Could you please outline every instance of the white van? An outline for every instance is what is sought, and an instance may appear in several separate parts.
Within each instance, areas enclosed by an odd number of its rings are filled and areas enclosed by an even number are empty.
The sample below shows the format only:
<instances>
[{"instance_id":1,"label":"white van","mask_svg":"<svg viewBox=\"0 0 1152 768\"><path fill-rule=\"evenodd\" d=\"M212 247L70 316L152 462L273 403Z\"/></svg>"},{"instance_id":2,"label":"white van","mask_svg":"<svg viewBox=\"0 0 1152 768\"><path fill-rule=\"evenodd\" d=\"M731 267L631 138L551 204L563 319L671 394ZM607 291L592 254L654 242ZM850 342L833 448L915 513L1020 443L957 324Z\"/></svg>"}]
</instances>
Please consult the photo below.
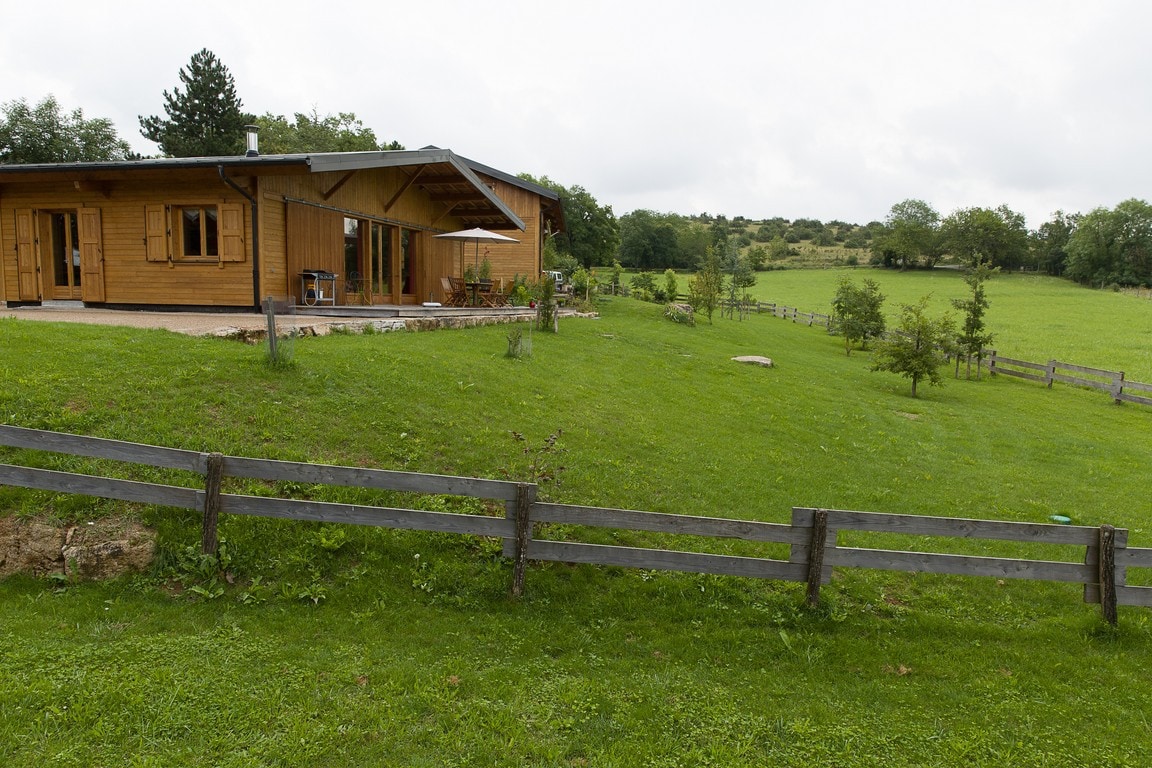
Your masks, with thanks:
<instances>
[{"instance_id":1,"label":"white van","mask_svg":"<svg viewBox=\"0 0 1152 768\"><path fill-rule=\"evenodd\" d=\"M542 273L542 277L552 279L555 283L557 292L562 293L566 291L566 286L562 272L557 270L547 270Z\"/></svg>"}]
</instances>

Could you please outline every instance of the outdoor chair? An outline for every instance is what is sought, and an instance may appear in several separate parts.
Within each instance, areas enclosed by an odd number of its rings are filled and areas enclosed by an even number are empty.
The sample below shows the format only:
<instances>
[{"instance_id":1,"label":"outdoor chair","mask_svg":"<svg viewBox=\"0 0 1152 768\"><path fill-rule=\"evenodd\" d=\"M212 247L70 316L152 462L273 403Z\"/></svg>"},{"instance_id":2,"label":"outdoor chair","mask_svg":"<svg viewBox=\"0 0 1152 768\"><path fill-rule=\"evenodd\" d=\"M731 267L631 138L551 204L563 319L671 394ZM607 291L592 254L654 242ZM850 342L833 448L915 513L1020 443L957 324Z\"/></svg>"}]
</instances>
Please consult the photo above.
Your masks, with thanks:
<instances>
[{"instance_id":1,"label":"outdoor chair","mask_svg":"<svg viewBox=\"0 0 1152 768\"><path fill-rule=\"evenodd\" d=\"M483 285L479 295L482 302L485 306L495 308L507 305L507 299L503 292L503 280L501 279L498 286L493 282Z\"/></svg>"},{"instance_id":2,"label":"outdoor chair","mask_svg":"<svg viewBox=\"0 0 1152 768\"><path fill-rule=\"evenodd\" d=\"M467 305L468 301L467 291L463 281L458 278L450 277L441 277L442 286L445 296L445 302L448 306L455 307L463 307Z\"/></svg>"},{"instance_id":3,"label":"outdoor chair","mask_svg":"<svg viewBox=\"0 0 1152 768\"><path fill-rule=\"evenodd\" d=\"M369 304L371 303L364 294L365 282L358 271L353 271L349 273L345 283L345 304Z\"/></svg>"}]
</instances>

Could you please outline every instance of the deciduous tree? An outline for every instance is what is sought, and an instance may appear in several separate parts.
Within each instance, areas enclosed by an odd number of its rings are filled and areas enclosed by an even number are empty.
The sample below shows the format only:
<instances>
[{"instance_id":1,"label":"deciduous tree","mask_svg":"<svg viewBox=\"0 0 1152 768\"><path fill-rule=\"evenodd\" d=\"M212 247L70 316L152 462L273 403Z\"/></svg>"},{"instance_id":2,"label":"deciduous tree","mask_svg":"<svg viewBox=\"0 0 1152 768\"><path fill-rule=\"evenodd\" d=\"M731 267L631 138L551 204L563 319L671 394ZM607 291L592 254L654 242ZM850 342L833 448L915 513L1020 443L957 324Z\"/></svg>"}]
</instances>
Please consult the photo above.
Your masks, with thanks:
<instances>
[{"instance_id":1,"label":"deciduous tree","mask_svg":"<svg viewBox=\"0 0 1152 768\"><path fill-rule=\"evenodd\" d=\"M859 342L864 349L869 339L877 338L883 333L885 326L885 319L882 313L882 306L885 298L879 291L879 287L872 279L864 278L862 286L857 286L849 277L845 276L840 279L837 291L832 303L835 328L844 337L846 355L850 355L853 343Z\"/></svg>"},{"instance_id":2,"label":"deciduous tree","mask_svg":"<svg viewBox=\"0 0 1152 768\"><path fill-rule=\"evenodd\" d=\"M566 232L553 238L559 251L572 256L581 265L587 268L602 265L609 265L616 256L620 240L619 225L610 205L600 205L588 191L579 185L566 188L545 176L537 178L523 172L518 177L555 191L559 195L565 218Z\"/></svg>"},{"instance_id":3,"label":"deciduous tree","mask_svg":"<svg viewBox=\"0 0 1152 768\"><path fill-rule=\"evenodd\" d=\"M167 119L140 116L141 135L158 144L164 156L175 157L219 156L242 154L245 146L244 125L253 123L255 117L242 111L242 103L237 95L233 77L211 50L203 49L192 56L187 69L181 68L178 74L184 90L163 91Z\"/></svg>"},{"instance_id":4,"label":"deciduous tree","mask_svg":"<svg viewBox=\"0 0 1152 768\"><path fill-rule=\"evenodd\" d=\"M260 151L265 154L289 154L319 152L342 152L399 150L405 148L396 141L380 142L372 128L366 127L354 113L342 112L336 115L320 115L314 108L310 114L296 113L292 122L283 116L274 116L268 112L254 121L260 128Z\"/></svg>"},{"instance_id":5,"label":"deciduous tree","mask_svg":"<svg viewBox=\"0 0 1152 768\"><path fill-rule=\"evenodd\" d=\"M706 250L705 258L698 272L689 283L688 300L696 313L704 313L711 325L715 308L719 305L723 284L723 273L720 259L714 247L708 246Z\"/></svg>"},{"instance_id":6,"label":"deciduous tree","mask_svg":"<svg viewBox=\"0 0 1152 768\"><path fill-rule=\"evenodd\" d=\"M940 232L945 249L965 265L973 268L982 260L989 260L990 266L1012 270L1025 265L1029 257L1029 239L1023 215L1013 211L1003 204L995 209L973 207L957 210L944 219Z\"/></svg>"},{"instance_id":7,"label":"deciduous tree","mask_svg":"<svg viewBox=\"0 0 1152 768\"><path fill-rule=\"evenodd\" d=\"M872 371L886 371L899 374L911 380L911 395L916 398L919 381L927 379L932 386L942 386L943 382L939 370L952 348L955 335L955 325L951 316L946 315L939 318L932 318L927 315L928 296L915 304L903 305L900 320L896 329L877 342L871 366Z\"/></svg>"},{"instance_id":8,"label":"deciduous tree","mask_svg":"<svg viewBox=\"0 0 1152 768\"><path fill-rule=\"evenodd\" d=\"M119 137L111 121L104 118L85 119L80 108L65 114L53 94L48 96L31 108L25 99L8 102L0 106L0 163L9 164L109 161L130 159L133 155L130 145Z\"/></svg>"},{"instance_id":9,"label":"deciduous tree","mask_svg":"<svg viewBox=\"0 0 1152 768\"><path fill-rule=\"evenodd\" d=\"M873 250L877 260L887 266L897 266L904 269L921 265L928 267L934 266L942 255L939 233L939 215L933 207L923 200L909 199L892 206L882 233L874 237Z\"/></svg>"},{"instance_id":10,"label":"deciduous tree","mask_svg":"<svg viewBox=\"0 0 1152 768\"><path fill-rule=\"evenodd\" d=\"M1049 275L1063 275L1067 257L1067 246L1081 218L1079 214L1066 214L1061 210L1057 210L1050 221L1044 223L1033 233L1031 241L1034 262Z\"/></svg>"},{"instance_id":11,"label":"deciduous tree","mask_svg":"<svg viewBox=\"0 0 1152 768\"><path fill-rule=\"evenodd\" d=\"M1069 240L1067 248L1066 276L1081 283L1104 286L1110 284L1152 286L1152 206L1142 200L1130 199L1117 205L1115 209L1098 208L1083 216Z\"/></svg>"}]
</instances>

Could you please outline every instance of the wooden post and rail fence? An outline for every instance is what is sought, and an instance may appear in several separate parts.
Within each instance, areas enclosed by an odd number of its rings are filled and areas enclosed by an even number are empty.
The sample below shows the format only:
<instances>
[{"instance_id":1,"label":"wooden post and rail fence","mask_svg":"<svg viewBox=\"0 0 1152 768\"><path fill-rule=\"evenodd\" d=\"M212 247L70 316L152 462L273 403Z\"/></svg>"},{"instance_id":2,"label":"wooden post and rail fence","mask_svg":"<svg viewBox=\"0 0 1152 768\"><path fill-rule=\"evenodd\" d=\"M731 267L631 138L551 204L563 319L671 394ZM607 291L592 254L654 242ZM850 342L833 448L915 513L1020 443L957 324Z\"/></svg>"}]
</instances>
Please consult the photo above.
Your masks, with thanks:
<instances>
[{"instance_id":1,"label":"wooden post and rail fence","mask_svg":"<svg viewBox=\"0 0 1152 768\"><path fill-rule=\"evenodd\" d=\"M991 374L1010 376L1043 383L1049 388L1056 382L1068 384L1107 392L1117 404L1125 402L1152 405L1152 384L1127 380L1124 372L1107 370L1051 360L1045 363L1030 362L1003 356L991 349L981 356L982 363ZM835 333L835 317L826 314L807 312L773 302L753 302L748 304L750 310L770 313L779 318L790 319L794 322L825 327L829 333Z\"/></svg>"},{"instance_id":2,"label":"wooden post and rail fence","mask_svg":"<svg viewBox=\"0 0 1152 768\"><path fill-rule=\"evenodd\" d=\"M806 602L814 605L833 568L857 568L1075 583L1084 585L1083 601L1100 604L1105 621L1117 624L1117 605L1152 607L1152 587L1126 585L1129 568L1152 568L1152 549L1128 547L1128 530L1111 527L1011 522L794 507L789 524L547 503L537 500L537 485L530 483L237 457L0 425L0 446L116 461L197 473L204 480L195 488L0 463L0 485L195 510L202 514L202 551L215 554L219 515L242 515L454 533L500 538L512 566L512 595L523 594L529 561L552 561L759 578L806 583ZM504 516L443 512L231 494L223 491L226 478L243 478L478 498L502 502ZM648 532L789 546L787 559L552 540L536 537L549 524ZM1019 542L1063 547L1064 561L849 547L839 540L842 532Z\"/></svg>"}]
</instances>

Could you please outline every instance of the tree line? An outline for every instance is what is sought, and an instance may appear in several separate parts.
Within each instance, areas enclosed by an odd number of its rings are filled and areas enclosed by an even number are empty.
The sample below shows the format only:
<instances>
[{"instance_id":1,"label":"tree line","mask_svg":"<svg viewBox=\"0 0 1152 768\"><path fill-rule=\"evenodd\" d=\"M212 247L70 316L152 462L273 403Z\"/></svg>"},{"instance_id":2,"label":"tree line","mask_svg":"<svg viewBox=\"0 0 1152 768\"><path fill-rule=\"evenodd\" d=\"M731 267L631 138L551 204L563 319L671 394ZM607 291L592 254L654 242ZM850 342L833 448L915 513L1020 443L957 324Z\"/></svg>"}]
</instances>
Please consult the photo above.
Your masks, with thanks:
<instances>
[{"instance_id":1,"label":"tree line","mask_svg":"<svg viewBox=\"0 0 1152 768\"><path fill-rule=\"evenodd\" d=\"M1086 214L1055 212L1050 220L1031 231L1026 228L1024 216L1005 205L994 208L962 208L943 218L926 202L912 198L893 205L872 248L874 261L888 267L909 268L935 266L947 255L963 266L974 266L981 260L1006 271L1030 269L1067 277L1082 284L1103 287L1135 286L1152 287L1152 206L1143 200L1129 199L1112 208L1099 207Z\"/></svg>"}]
</instances>

